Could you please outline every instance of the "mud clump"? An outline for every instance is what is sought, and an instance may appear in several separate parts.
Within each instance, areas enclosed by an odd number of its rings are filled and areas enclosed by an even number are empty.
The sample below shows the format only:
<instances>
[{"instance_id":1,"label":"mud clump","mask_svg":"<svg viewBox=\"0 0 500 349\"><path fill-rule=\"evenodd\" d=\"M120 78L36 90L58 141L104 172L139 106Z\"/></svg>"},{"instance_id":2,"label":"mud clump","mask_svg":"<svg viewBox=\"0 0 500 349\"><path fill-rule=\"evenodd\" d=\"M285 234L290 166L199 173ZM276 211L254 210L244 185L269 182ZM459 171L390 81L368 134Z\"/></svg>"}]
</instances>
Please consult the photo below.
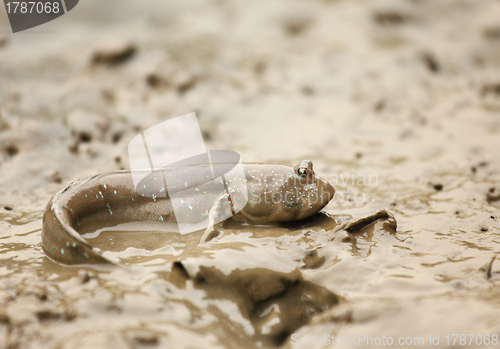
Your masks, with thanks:
<instances>
[{"instance_id":1,"label":"mud clump","mask_svg":"<svg viewBox=\"0 0 500 349\"><path fill-rule=\"evenodd\" d=\"M294 17L288 19L284 21L283 26L285 33L289 36L297 36L302 34L306 32L311 26L313 22L311 18L305 17Z\"/></svg>"},{"instance_id":2,"label":"mud clump","mask_svg":"<svg viewBox=\"0 0 500 349\"><path fill-rule=\"evenodd\" d=\"M483 104L487 109L491 109L498 110L500 107L500 82L495 82L493 83L487 83L483 84L480 92L480 96L482 100Z\"/></svg>"},{"instance_id":3,"label":"mud clump","mask_svg":"<svg viewBox=\"0 0 500 349\"><path fill-rule=\"evenodd\" d=\"M145 77L145 81L147 86L153 89L159 89L169 87L171 84L169 80L167 78L156 73L150 73Z\"/></svg>"},{"instance_id":4,"label":"mud clump","mask_svg":"<svg viewBox=\"0 0 500 349\"><path fill-rule=\"evenodd\" d=\"M434 190L438 191L442 191L443 189L443 184L438 183L436 184L430 184L433 186Z\"/></svg>"},{"instance_id":5,"label":"mud clump","mask_svg":"<svg viewBox=\"0 0 500 349\"><path fill-rule=\"evenodd\" d=\"M194 88L198 81L198 78L194 76L189 76L178 83L177 88L177 94L182 95Z\"/></svg>"},{"instance_id":6,"label":"mud clump","mask_svg":"<svg viewBox=\"0 0 500 349\"><path fill-rule=\"evenodd\" d=\"M488 40L494 41L495 40L500 40L500 27L489 27L484 29L483 34L484 38Z\"/></svg>"},{"instance_id":7,"label":"mud clump","mask_svg":"<svg viewBox=\"0 0 500 349\"><path fill-rule=\"evenodd\" d=\"M383 11L378 11L373 14L373 19L376 24L383 26L388 26L401 25L409 21L409 17L405 14L395 10L387 10Z\"/></svg>"},{"instance_id":8,"label":"mud clump","mask_svg":"<svg viewBox=\"0 0 500 349\"><path fill-rule=\"evenodd\" d=\"M320 257L318 254L317 250L311 250L313 251L308 251L306 255L302 260L304 264L303 269L316 269L321 267L325 262L325 257Z\"/></svg>"},{"instance_id":9,"label":"mud clump","mask_svg":"<svg viewBox=\"0 0 500 349\"><path fill-rule=\"evenodd\" d=\"M120 65L128 61L135 56L137 52L137 48L133 45L126 45L126 46L119 48L107 51L99 51L95 52L91 60L91 64L95 66L99 66L99 65L111 67Z\"/></svg>"},{"instance_id":10,"label":"mud clump","mask_svg":"<svg viewBox=\"0 0 500 349\"><path fill-rule=\"evenodd\" d=\"M63 180L60 173L57 171L56 170L53 174L48 177L48 179L49 181L54 183L61 184Z\"/></svg>"},{"instance_id":11,"label":"mud clump","mask_svg":"<svg viewBox=\"0 0 500 349\"><path fill-rule=\"evenodd\" d=\"M133 337L134 342L141 345L150 346L155 346L159 344L159 340L157 335L151 334L138 334Z\"/></svg>"},{"instance_id":12,"label":"mud clump","mask_svg":"<svg viewBox=\"0 0 500 349\"><path fill-rule=\"evenodd\" d=\"M484 96L491 95L492 95L500 98L500 83L492 83L488 84L484 84L481 91L481 96L486 97Z\"/></svg>"},{"instance_id":13,"label":"mud clump","mask_svg":"<svg viewBox=\"0 0 500 349\"><path fill-rule=\"evenodd\" d=\"M422 61L429 71L435 74L439 73L441 71L441 67L436 57L432 54L428 52L424 52L421 56Z\"/></svg>"},{"instance_id":14,"label":"mud clump","mask_svg":"<svg viewBox=\"0 0 500 349\"><path fill-rule=\"evenodd\" d=\"M10 157L13 157L19 153L19 148L17 146L13 145L8 145L4 150L6 154Z\"/></svg>"},{"instance_id":15,"label":"mud clump","mask_svg":"<svg viewBox=\"0 0 500 349\"><path fill-rule=\"evenodd\" d=\"M487 202L490 204L500 201L500 192L497 188L493 187L492 188L491 187L486 195Z\"/></svg>"},{"instance_id":16,"label":"mud clump","mask_svg":"<svg viewBox=\"0 0 500 349\"><path fill-rule=\"evenodd\" d=\"M8 315L4 314L0 314L0 324L3 325L10 325L11 323L10 317Z\"/></svg>"},{"instance_id":17,"label":"mud clump","mask_svg":"<svg viewBox=\"0 0 500 349\"><path fill-rule=\"evenodd\" d=\"M83 132L78 133L78 138L81 143L87 143L91 142L92 138L91 134L88 133L83 131Z\"/></svg>"},{"instance_id":18,"label":"mud clump","mask_svg":"<svg viewBox=\"0 0 500 349\"><path fill-rule=\"evenodd\" d=\"M56 320L61 318L61 314L53 312L48 310L43 310L45 311L40 311L36 313L36 315L37 319L41 322L44 322L52 320Z\"/></svg>"},{"instance_id":19,"label":"mud clump","mask_svg":"<svg viewBox=\"0 0 500 349\"><path fill-rule=\"evenodd\" d=\"M269 345L280 346L295 330L308 323L312 316L320 313L339 303L340 297L332 293L325 288L304 280L300 272L296 270L290 273L284 273L262 268L256 268L244 270L235 270L228 275L226 275L214 267L201 267L197 275L189 275L181 263L177 262L174 266L187 278L193 280L195 288L202 289L206 292L209 298L230 300L237 305L242 315L251 322L255 331L254 335L250 336L252 340L265 342Z\"/></svg>"},{"instance_id":20,"label":"mud clump","mask_svg":"<svg viewBox=\"0 0 500 349\"><path fill-rule=\"evenodd\" d=\"M8 41L6 37L0 37L0 48L2 48L6 46L8 42Z\"/></svg>"}]
</instances>

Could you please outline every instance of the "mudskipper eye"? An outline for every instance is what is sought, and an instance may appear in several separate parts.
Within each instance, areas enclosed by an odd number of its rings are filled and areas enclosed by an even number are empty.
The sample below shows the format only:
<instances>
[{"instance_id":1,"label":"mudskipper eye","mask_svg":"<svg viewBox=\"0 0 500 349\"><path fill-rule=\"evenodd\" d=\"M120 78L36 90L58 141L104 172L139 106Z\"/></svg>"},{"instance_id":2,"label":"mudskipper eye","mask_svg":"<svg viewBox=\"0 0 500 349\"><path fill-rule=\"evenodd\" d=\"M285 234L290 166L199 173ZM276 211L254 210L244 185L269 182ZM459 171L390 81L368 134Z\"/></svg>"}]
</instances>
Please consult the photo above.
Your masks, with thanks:
<instances>
[{"instance_id":1,"label":"mudskipper eye","mask_svg":"<svg viewBox=\"0 0 500 349\"><path fill-rule=\"evenodd\" d=\"M309 172L308 168L302 167L300 167L297 171L298 175L302 177L307 177L309 173Z\"/></svg>"}]
</instances>

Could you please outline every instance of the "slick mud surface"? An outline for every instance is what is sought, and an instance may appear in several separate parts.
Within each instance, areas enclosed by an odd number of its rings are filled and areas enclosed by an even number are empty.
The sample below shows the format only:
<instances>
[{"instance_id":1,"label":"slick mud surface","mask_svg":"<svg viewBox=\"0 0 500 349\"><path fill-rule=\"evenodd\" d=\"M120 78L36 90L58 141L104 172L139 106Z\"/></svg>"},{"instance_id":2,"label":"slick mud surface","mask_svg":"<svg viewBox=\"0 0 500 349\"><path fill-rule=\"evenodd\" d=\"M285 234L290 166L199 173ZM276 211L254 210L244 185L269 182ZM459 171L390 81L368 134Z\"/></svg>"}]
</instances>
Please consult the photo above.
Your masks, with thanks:
<instances>
[{"instance_id":1,"label":"slick mud surface","mask_svg":"<svg viewBox=\"0 0 500 349\"><path fill-rule=\"evenodd\" d=\"M405 338L422 337L426 346L439 334L439 347L458 347L446 341L446 334L500 335L500 261L490 262L500 251L500 4L495 1L384 1L238 2L220 1L170 2L118 0L106 1L88 0L58 19L32 30L32 34L10 34L6 14L0 16L0 348L300 348L320 348L323 343L306 340L326 335L344 338L355 336ZM198 247L196 233L184 235L108 227L88 239L108 256L126 267L68 267L51 262L42 252L40 235L42 212L50 197L72 181L104 172L128 168L127 143L141 131L168 118L196 111L208 149L236 150L246 162L278 162L293 165L307 157L338 192L325 211L340 221L384 207L395 215L399 228L392 232L380 221L357 233L331 232L331 226L321 219L277 227L227 226L219 241ZM366 340L357 347L371 347Z\"/></svg>"}]
</instances>

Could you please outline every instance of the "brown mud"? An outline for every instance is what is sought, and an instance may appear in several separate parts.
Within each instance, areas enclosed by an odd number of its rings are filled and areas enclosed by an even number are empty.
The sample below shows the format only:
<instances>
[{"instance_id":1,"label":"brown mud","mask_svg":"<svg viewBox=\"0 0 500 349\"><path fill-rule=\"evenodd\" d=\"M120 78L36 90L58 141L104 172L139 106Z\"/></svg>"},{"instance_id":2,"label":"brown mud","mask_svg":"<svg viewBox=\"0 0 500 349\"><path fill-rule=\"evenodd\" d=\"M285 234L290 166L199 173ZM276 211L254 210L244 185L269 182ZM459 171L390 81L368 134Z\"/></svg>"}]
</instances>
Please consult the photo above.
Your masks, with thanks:
<instances>
[{"instance_id":1,"label":"brown mud","mask_svg":"<svg viewBox=\"0 0 500 349\"><path fill-rule=\"evenodd\" d=\"M370 336L412 339L422 336L426 347L432 337L440 336L439 347L467 347L445 341L448 334L500 335L500 261L492 259L500 253L500 4L496 1L452 0L358 1L334 0L253 2L223 1L177 1L87 0L56 20L25 33L11 34L5 13L0 10L0 348L298 348L293 338ZM87 238L126 267L67 267L50 261L39 246L42 212L51 196L73 180L128 167L127 144L138 132L161 121L196 111L208 149L231 149L241 154L243 161L297 163L306 157L337 188L337 196L324 210L340 221L384 207L394 214L399 226L395 233L380 221L357 233L333 231L328 219L319 218L280 227L229 226L218 242L199 248L196 234L180 235L108 228ZM302 347L320 348L319 343ZM365 341L357 347L371 347Z\"/></svg>"}]
</instances>

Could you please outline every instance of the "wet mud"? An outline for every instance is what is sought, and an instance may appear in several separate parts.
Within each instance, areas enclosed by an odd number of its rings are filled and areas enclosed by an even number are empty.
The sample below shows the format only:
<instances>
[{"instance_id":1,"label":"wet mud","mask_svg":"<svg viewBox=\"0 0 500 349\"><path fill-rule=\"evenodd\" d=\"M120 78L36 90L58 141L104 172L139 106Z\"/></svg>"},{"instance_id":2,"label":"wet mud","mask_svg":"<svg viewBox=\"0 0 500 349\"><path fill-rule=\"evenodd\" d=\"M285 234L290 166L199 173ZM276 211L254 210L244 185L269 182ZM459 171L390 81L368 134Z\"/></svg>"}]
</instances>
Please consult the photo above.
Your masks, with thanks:
<instances>
[{"instance_id":1,"label":"wet mud","mask_svg":"<svg viewBox=\"0 0 500 349\"><path fill-rule=\"evenodd\" d=\"M242 3L223 1L168 2L111 0L106 2L88 0L57 20L48 23L31 34L10 34L6 15L0 13L0 279L0 348L320 348L325 344L306 341L326 334L345 339L362 334L376 338L423 338L425 347L439 334L438 348L467 347L445 341L448 334L500 335L500 245L500 32L498 24L500 5L495 1L335 1ZM50 197L70 183L96 174L128 168L127 144L139 132L168 118L196 111L208 150L227 149L238 152L244 161L295 164L304 159L313 160L315 171L336 187L336 196L322 213L300 222L275 226L226 225L221 236L205 246L198 245L202 232L183 235L155 231L150 225L86 226L83 236L118 266L67 266L48 259L41 247L42 213ZM341 223L383 207L395 215L397 230L387 218L352 230L336 229ZM374 347L364 340L357 347Z\"/></svg>"}]
</instances>

